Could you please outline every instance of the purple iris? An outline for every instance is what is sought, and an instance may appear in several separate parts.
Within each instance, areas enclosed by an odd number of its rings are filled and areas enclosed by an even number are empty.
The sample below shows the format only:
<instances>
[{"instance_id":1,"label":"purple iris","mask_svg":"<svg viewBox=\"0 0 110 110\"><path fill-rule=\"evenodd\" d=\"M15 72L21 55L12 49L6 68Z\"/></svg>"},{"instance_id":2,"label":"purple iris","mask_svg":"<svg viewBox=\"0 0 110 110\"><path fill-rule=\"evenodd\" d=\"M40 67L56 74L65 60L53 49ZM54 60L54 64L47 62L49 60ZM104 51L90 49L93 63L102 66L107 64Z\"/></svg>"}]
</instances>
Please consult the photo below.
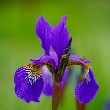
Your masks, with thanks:
<instances>
[{"instance_id":1,"label":"purple iris","mask_svg":"<svg viewBox=\"0 0 110 110\"><path fill-rule=\"evenodd\" d=\"M89 60L84 60L79 57L75 55L72 55L70 54L71 46L72 39L69 34L66 25L66 16L63 16L59 24L53 27L45 20L43 16L42 16L38 18L36 25L36 33L40 39L42 43L42 47L44 50L44 55L39 58L31 59L30 58L31 63L27 65L22 66L16 70L14 78L15 88L15 92L18 97L23 100L27 102L33 101L37 102L41 101L39 100L41 93L42 93L46 95L47 96L52 96L53 92L53 83L56 82L61 83L61 89L67 79L67 75L69 74L69 71L68 66L73 65L79 65L83 66L86 70L85 77L83 81L76 86L75 91L75 95L78 100L82 103L87 103L91 101L95 96L97 92L99 87L97 83L93 74L92 68L88 65L91 61Z\"/></svg>"},{"instance_id":2,"label":"purple iris","mask_svg":"<svg viewBox=\"0 0 110 110\"><path fill-rule=\"evenodd\" d=\"M110 98L108 99L104 102L103 109L104 110L110 110Z\"/></svg>"}]
</instances>

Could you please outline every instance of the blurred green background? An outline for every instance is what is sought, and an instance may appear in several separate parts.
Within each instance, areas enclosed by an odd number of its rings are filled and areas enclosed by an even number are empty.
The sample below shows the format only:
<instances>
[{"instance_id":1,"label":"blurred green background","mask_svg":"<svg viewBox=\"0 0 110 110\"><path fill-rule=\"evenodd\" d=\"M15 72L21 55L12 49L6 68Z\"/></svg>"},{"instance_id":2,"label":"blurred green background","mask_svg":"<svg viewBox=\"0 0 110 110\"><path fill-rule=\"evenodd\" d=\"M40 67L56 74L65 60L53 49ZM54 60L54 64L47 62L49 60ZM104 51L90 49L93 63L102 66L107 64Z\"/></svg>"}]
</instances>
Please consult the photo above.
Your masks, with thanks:
<instances>
[{"instance_id":1,"label":"blurred green background","mask_svg":"<svg viewBox=\"0 0 110 110\"><path fill-rule=\"evenodd\" d=\"M67 26L70 33L73 39L72 46L72 51L76 51L74 52L81 57L85 57L92 60L92 65L97 81L100 85L100 89L94 100L90 102L87 106L87 110L102 110L103 104L110 96L110 0L86 0L88 1L82 0L58 0L54 1L48 0L25 1L25 0L13 2L4 0L5 1L0 1L0 110L51 110L51 98L43 95L41 97L41 103L36 103L32 102L28 104L22 101L17 98L14 92L14 86L13 79L15 70L20 66L24 65L29 63L29 59L41 56L43 52L40 41L37 37L35 33L35 24L37 19L40 15L44 15L45 19L47 19L53 26L59 23L61 16L66 15L68 16L67 22ZM63 103L59 108L59 110L75 110L75 101L73 93L74 85L73 83L72 86L68 86Z\"/></svg>"}]
</instances>

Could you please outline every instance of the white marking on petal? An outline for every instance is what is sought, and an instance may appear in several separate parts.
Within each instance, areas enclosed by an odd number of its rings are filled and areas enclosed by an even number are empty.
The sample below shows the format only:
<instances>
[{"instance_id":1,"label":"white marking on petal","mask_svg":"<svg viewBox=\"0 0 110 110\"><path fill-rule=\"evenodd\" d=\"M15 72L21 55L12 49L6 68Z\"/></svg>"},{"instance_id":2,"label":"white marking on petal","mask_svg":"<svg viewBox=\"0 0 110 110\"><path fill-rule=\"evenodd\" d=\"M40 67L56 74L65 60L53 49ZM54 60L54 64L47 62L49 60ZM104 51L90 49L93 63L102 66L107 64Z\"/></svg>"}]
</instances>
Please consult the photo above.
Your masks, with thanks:
<instances>
[{"instance_id":1,"label":"white marking on petal","mask_svg":"<svg viewBox=\"0 0 110 110\"><path fill-rule=\"evenodd\" d=\"M28 79L28 80L31 85L38 79L35 74L34 75L31 71L30 74L28 71L28 76L25 78Z\"/></svg>"},{"instance_id":2,"label":"white marking on petal","mask_svg":"<svg viewBox=\"0 0 110 110\"><path fill-rule=\"evenodd\" d=\"M88 70L85 76L87 85L88 85L88 84L91 80L89 74L88 75L89 70Z\"/></svg>"},{"instance_id":3,"label":"white marking on petal","mask_svg":"<svg viewBox=\"0 0 110 110\"><path fill-rule=\"evenodd\" d=\"M28 78L28 80L31 85L35 83L35 81L42 75L37 75L32 72L31 73L31 69L27 69L25 70L28 75L26 78L27 80Z\"/></svg>"}]
</instances>

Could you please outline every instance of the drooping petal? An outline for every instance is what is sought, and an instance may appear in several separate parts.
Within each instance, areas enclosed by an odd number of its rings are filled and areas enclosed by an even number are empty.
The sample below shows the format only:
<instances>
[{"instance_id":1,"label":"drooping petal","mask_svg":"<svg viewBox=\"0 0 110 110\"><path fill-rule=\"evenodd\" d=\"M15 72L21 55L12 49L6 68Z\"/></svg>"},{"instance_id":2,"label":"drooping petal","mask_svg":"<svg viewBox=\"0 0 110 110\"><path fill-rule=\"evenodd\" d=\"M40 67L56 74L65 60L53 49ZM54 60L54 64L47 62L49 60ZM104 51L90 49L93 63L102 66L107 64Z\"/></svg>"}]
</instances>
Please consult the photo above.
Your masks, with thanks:
<instances>
[{"instance_id":1,"label":"drooping petal","mask_svg":"<svg viewBox=\"0 0 110 110\"><path fill-rule=\"evenodd\" d=\"M41 40L42 42L42 46L45 51L46 54L49 55L50 45L50 37L49 39L50 33L52 28L50 24L45 20L43 16L42 16L38 18L36 25L36 33Z\"/></svg>"},{"instance_id":2,"label":"drooping petal","mask_svg":"<svg viewBox=\"0 0 110 110\"><path fill-rule=\"evenodd\" d=\"M18 97L28 103L31 101L39 102L39 98L41 94L41 92L43 88L44 82L43 83L43 78L41 76L37 76L30 72L30 70L24 66L23 66L19 68L18 68L16 72L15 73L14 79L15 87L15 92Z\"/></svg>"},{"instance_id":3,"label":"drooping petal","mask_svg":"<svg viewBox=\"0 0 110 110\"><path fill-rule=\"evenodd\" d=\"M46 68L48 67L44 66L41 71L42 77L43 77L44 85L42 92L43 93L47 96L52 96L53 90L53 84L52 73L50 73L50 71Z\"/></svg>"},{"instance_id":4,"label":"drooping petal","mask_svg":"<svg viewBox=\"0 0 110 110\"><path fill-rule=\"evenodd\" d=\"M61 18L61 19L60 23L56 26L52 28L51 39L51 44L53 48L57 54L59 61L61 57L63 52L67 45L69 41L70 37L68 31L66 27L66 18L68 17L64 16Z\"/></svg>"},{"instance_id":5,"label":"drooping petal","mask_svg":"<svg viewBox=\"0 0 110 110\"><path fill-rule=\"evenodd\" d=\"M84 80L76 86L75 91L76 98L82 103L87 103L94 99L95 96L99 88L99 86L95 79L95 77L94 77L92 69L90 68L88 73Z\"/></svg>"},{"instance_id":6,"label":"drooping petal","mask_svg":"<svg viewBox=\"0 0 110 110\"><path fill-rule=\"evenodd\" d=\"M35 64L41 64L45 62L49 62L52 63L52 61L51 57L47 55L43 55L42 57L38 58L30 59L31 62Z\"/></svg>"},{"instance_id":7,"label":"drooping petal","mask_svg":"<svg viewBox=\"0 0 110 110\"><path fill-rule=\"evenodd\" d=\"M64 74L62 78L61 85L61 87L62 89L65 84L68 78L69 72L69 68L67 67L64 72Z\"/></svg>"},{"instance_id":8,"label":"drooping petal","mask_svg":"<svg viewBox=\"0 0 110 110\"><path fill-rule=\"evenodd\" d=\"M91 63L91 60L85 60L81 58L78 56L74 55L70 55L69 58L71 60L79 61L85 64Z\"/></svg>"}]
</instances>

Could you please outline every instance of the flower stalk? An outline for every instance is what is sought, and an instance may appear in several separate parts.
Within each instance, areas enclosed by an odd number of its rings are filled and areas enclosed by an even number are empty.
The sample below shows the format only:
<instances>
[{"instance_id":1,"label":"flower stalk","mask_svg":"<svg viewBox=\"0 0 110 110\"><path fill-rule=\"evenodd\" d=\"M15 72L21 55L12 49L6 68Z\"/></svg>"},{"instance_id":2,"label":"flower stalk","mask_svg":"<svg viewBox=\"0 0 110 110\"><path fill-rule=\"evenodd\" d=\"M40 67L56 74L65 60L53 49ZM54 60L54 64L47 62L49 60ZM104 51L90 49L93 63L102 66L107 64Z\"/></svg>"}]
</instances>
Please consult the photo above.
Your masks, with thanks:
<instances>
[{"instance_id":1,"label":"flower stalk","mask_svg":"<svg viewBox=\"0 0 110 110\"><path fill-rule=\"evenodd\" d=\"M86 110L86 104L84 103L80 103L76 98L76 110Z\"/></svg>"},{"instance_id":2,"label":"flower stalk","mask_svg":"<svg viewBox=\"0 0 110 110\"><path fill-rule=\"evenodd\" d=\"M53 86L53 90L52 103L52 110L57 110L59 103L60 99L61 87L60 83L56 82L55 82Z\"/></svg>"}]
</instances>

